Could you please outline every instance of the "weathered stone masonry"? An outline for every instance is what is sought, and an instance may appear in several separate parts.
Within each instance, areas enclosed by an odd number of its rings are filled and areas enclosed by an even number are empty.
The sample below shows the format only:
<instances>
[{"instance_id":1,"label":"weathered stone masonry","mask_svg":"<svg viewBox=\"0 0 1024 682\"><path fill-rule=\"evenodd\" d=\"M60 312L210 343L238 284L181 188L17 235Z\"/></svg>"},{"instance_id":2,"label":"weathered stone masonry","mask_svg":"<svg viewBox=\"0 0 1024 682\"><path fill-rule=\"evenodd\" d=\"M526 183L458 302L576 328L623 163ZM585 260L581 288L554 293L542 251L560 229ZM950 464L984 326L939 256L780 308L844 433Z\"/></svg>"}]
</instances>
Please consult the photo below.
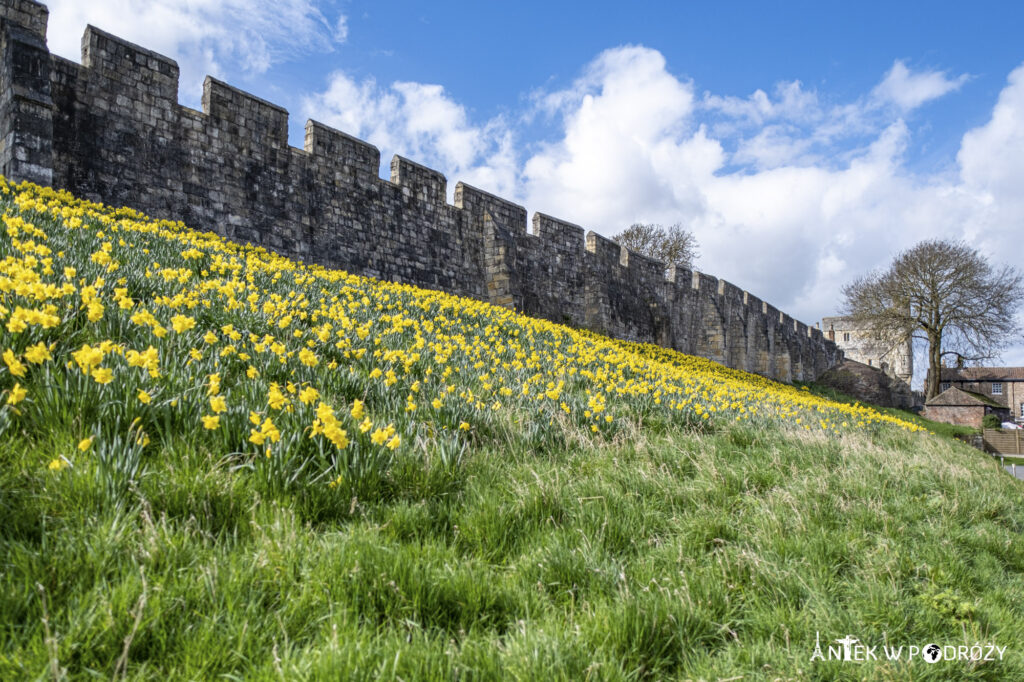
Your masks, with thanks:
<instances>
[{"instance_id":1,"label":"weathered stone masonry","mask_svg":"<svg viewBox=\"0 0 1024 682\"><path fill-rule=\"evenodd\" d=\"M392 159L390 181L379 179L380 153L374 146L314 121L306 122L304 149L288 146L288 112L210 77L205 80L201 112L177 104L179 69L175 61L89 26L84 33L81 65L50 54L46 46L47 9L33 0L0 0L0 172L10 178L52 185L93 200L132 207L310 262L477 298L551 320L597 330L619 338L656 343L785 381L812 379L841 359L842 353L825 336L729 283L689 269L666 267L573 224L537 213L528 232L525 208L459 182L451 205L446 203L446 179L440 173L397 156Z\"/></svg>"}]
</instances>

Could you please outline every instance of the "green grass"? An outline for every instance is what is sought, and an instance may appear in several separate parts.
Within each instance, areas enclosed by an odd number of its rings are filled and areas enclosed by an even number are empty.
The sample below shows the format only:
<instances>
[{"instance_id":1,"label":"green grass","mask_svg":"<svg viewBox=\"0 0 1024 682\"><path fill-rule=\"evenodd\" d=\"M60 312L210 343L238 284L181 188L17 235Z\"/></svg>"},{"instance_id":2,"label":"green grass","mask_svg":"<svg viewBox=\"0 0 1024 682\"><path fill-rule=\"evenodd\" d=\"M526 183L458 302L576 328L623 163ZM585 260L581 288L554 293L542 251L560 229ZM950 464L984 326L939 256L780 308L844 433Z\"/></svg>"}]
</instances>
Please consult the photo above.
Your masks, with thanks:
<instances>
[{"instance_id":1,"label":"green grass","mask_svg":"<svg viewBox=\"0 0 1024 682\"><path fill-rule=\"evenodd\" d=\"M118 677L129 679L655 679L667 677L769 679L1020 679L1024 580L1024 489L978 452L943 439L888 430L841 439L736 425L705 435L670 430L656 437L637 430L611 445L575 444L553 454L536 455L522 439L470 454L454 475L430 477L422 467L395 468L389 501L349 499L340 508L294 492L265 499L256 477L240 475L201 452L155 458L121 508L108 506L86 467L65 472L60 484L42 466L52 453L15 440L4 445L0 473L2 679ZM831 639L852 633L869 642L957 644L990 641L1009 647L1010 657L994 664L874 662L866 665L810 662L816 631Z\"/></svg>"},{"instance_id":2,"label":"green grass","mask_svg":"<svg viewBox=\"0 0 1024 682\"><path fill-rule=\"evenodd\" d=\"M86 213L78 228L64 224L78 204L25 186L15 196L0 190L7 230L0 234L0 381L0 679L537 680L760 679L1024 679L1024 542L1024 488L987 456L955 441L664 349L613 342L531 321L471 301L307 270L174 227L135 229L131 212ZM874 662L858 665L811 660L817 633L825 646L850 633L871 645L1000 645L1009 653L1002 662ZM322 430L334 417L295 398L274 408L271 387L315 384L349 431L350 444L326 447ZM199 328L161 335L135 311L148 306L170 327L179 301L194 299ZM339 346L315 343L306 311L320 312L329 299ZM104 364L118 372L109 384L80 370L88 347L107 341ZM401 442L375 444L354 413L357 399L377 426L396 423ZM126 364L151 342L159 347L159 373ZM254 427L270 415L283 428L269 451ZM227 400L219 429L202 428L219 390ZM93 287L107 309L93 321L85 293ZM282 344L269 355L255 347L269 330ZM54 324L26 310L54 300ZM225 276L209 309L211 269ZM316 348L324 362L306 364L297 348ZM450 368L448 403L432 407Z\"/></svg>"}]
</instances>

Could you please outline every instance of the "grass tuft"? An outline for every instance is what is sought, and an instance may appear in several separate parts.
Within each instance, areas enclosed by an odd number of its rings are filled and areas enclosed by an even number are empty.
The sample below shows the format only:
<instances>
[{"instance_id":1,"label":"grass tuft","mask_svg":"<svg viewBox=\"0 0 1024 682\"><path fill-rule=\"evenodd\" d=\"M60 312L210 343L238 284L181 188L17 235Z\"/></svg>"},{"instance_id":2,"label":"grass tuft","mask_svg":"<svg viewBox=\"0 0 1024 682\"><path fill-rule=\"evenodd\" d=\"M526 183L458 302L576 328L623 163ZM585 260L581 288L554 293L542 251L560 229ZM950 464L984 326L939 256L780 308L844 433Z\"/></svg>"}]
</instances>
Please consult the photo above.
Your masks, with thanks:
<instances>
[{"instance_id":1,"label":"grass tuft","mask_svg":"<svg viewBox=\"0 0 1024 682\"><path fill-rule=\"evenodd\" d=\"M285 261L264 251L41 188L0 184L0 555L0 679L610 679L1023 679L1024 507L1021 484L983 455L911 416L840 402L660 348L606 339L475 302ZM825 645L851 632L867 643L1007 646L1002 662L812 662L817 634Z\"/></svg>"}]
</instances>

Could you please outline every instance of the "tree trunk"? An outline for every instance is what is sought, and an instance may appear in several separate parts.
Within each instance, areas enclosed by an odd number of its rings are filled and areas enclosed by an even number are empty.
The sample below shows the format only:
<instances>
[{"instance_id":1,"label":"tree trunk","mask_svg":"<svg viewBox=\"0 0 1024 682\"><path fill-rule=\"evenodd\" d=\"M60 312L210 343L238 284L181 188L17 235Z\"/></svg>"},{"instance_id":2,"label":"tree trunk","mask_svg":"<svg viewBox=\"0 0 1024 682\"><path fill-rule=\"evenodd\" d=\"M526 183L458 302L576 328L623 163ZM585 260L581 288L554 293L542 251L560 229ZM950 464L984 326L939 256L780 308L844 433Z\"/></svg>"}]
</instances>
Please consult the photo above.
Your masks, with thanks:
<instances>
[{"instance_id":1,"label":"tree trunk","mask_svg":"<svg viewBox=\"0 0 1024 682\"><path fill-rule=\"evenodd\" d=\"M930 399L939 393L939 389L941 377L941 334L932 332L928 332L928 339L929 347L928 351L929 361L929 369L925 397L926 401Z\"/></svg>"}]
</instances>

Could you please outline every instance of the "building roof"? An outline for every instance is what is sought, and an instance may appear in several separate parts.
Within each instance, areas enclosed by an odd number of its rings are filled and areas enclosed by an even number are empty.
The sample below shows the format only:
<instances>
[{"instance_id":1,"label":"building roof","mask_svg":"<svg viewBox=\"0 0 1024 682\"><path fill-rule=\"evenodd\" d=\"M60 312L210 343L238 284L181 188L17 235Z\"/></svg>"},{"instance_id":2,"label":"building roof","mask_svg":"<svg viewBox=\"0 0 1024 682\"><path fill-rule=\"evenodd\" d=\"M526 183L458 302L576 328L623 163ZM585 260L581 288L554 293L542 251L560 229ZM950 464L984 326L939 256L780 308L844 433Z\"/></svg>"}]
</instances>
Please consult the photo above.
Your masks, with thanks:
<instances>
[{"instance_id":1,"label":"building roof","mask_svg":"<svg viewBox=\"0 0 1024 682\"><path fill-rule=\"evenodd\" d=\"M941 381L998 381L1019 380L1024 381L1024 367L967 367L963 368L941 368Z\"/></svg>"},{"instance_id":2,"label":"building roof","mask_svg":"<svg viewBox=\"0 0 1024 682\"><path fill-rule=\"evenodd\" d=\"M830 326L834 327L840 331L871 331L872 327L869 323L856 321L852 316L832 316L830 317L823 317L821 321L821 328L827 331Z\"/></svg>"},{"instance_id":3,"label":"building roof","mask_svg":"<svg viewBox=\"0 0 1024 682\"><path fill-rule=\"evenodd\" d=\"M975 406L982 407L987 406L1001 408L1007 407L1000 404L981 394L960 389L956 387L952 387L935 396L926 402L926 406Z\"/></svg>"}]
</instances>

